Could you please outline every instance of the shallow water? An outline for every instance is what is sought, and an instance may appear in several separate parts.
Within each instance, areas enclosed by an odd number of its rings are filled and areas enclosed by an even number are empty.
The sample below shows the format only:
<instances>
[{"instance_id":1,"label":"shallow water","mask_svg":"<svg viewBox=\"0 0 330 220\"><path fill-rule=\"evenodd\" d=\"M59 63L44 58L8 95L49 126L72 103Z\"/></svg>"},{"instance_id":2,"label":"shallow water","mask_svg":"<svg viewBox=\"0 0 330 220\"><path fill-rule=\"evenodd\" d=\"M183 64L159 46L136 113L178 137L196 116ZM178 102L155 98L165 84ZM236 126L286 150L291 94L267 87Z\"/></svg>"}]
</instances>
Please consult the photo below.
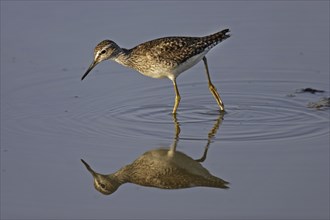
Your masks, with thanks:
<instances>
[{"instance_id":1,"label":"shallow water","mask_svg":"<svg viewBox=\"0 0 330 220\"><path fill-rule=\"evenodd\" d=\"M329 2L225 2L189 2L189 7L183 2L152 3L112 2L72 2L68 3L58 2L1 2L1 219L78 219L87 218L100 219L157 218L192 219L329 219L329 109L310 109L307 104L329 96ZM98 41L108 37L128 47L153 38L170 35L202 35L229 27L234 35L207 54L211 77L225 104L227 113L222 118L214 99L208 90L202 62L178 78L178 84L182 99L178 110L177 121L181 132L176 140L176 123L170 113L174 103L174 92L170 81L150 79L110 62L101 63L82 83L81 77L92 60L92 50ZM201 157L205 146L209 143L209 151L203 166L213 174L230 182L230 189L194 188L175 190L164 190L128 184L122 185L113 195L105 196L94 190L91 176L80 161L82 157L99 173L112 173L152 149L171 146L178 139L177 149L195 159ZM308 87L324 90L323 94L296 93L299 89Z\"/></svg>"}]
</instances>

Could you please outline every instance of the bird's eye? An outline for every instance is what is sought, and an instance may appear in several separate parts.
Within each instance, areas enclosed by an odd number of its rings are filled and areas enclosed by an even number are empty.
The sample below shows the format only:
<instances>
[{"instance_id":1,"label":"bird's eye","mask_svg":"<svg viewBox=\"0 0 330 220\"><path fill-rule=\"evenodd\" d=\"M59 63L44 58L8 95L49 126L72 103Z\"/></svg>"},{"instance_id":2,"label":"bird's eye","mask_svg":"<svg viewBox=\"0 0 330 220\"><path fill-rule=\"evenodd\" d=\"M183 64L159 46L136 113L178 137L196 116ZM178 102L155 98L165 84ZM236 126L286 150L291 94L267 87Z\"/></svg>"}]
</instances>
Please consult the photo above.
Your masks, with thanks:
<instances>
[{"instance_id":1,"label":"bird's eye","mask_svg":"<svg viewBox=\"0 0 330 220\"><path fill-rule=\"evenodd\" d=\"M100 186L104 189L105 188L105 184L102 184L101 182Z\"/></svg>"},{"instance_id":2,"label":"bird's eye","mask_svg":"<svg viewBox=\"0 0 330 220\"><path fill-rule=\"evenodd\" d=\"M101 53L101 54L105 54L106 52L106 50L102 50Z\"/></svg>"}]
</instances>

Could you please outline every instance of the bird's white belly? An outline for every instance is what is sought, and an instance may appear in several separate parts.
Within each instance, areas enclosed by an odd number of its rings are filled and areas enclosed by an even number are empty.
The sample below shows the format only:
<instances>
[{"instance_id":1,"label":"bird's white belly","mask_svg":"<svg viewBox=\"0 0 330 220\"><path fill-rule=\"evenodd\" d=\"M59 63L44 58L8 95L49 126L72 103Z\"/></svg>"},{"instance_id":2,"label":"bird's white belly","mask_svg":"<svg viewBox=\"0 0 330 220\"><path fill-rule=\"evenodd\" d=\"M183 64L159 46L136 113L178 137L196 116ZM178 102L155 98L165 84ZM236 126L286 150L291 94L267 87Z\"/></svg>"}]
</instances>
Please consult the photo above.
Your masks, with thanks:
<instances>
[{"instance_id":1,"label":"bird's white belly","mask_svg":"<svg viewBox=\"0 0 330 220\"><path fill-rule=\"evenodd\" d=\"M207 52L206 50L205 52L196 55L190 58L183 63L179 64L175 69L173 69L171 73L175 78L180 74L193 66L203 59L203 58Z\"/></svg>"}]
</instances>

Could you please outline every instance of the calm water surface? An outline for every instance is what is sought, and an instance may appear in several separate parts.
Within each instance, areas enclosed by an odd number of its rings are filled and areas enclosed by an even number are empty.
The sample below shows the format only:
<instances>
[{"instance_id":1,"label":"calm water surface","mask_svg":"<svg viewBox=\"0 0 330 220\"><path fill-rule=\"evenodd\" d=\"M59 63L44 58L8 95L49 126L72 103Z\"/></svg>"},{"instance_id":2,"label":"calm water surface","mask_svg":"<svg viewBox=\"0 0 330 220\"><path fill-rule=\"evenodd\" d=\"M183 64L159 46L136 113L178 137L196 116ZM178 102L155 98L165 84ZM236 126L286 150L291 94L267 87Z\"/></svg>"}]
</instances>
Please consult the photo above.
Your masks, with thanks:
<instances>
[{"instance_id":1,"label":"calm water surface","mask_svg":"<svg viewBox=\"0 0 330 220\"><path fill-rule=\"evenodd\" d=\"M308 104L329 96L329 1L278 2L169 2L68 2L16 2L1 2L1 219L160 219L329 219L329 108L317 109L307 108ZM175 99L171 81L150 79L114 63L104 61L81 83L81 77L92 60L94 46L101 40L109 38L128 48L147 40L167 35L205 35L229 27L234 35L207 54L211 77L225 103L227 112L223 117L219 114L217 104L208 90L204 66L200 63L179 77L178 83L182 99L175 122L170 114ZM195 159L202 157L205 146L209 146L207 157L202 165L213 174L230 182L230 190L203 187L175 190L164 190L129 184L122 185L113 195L105 196L94 190L92 178L79 159L87 160L95 170L101 173L111 173L132 162L146 151L162 147L169 148L176 140L178 150ZM323 93L296 93L299 89L309 87L325 91ZM181 132L176 136L178 125Z\"/></svg>"}]
</instances>

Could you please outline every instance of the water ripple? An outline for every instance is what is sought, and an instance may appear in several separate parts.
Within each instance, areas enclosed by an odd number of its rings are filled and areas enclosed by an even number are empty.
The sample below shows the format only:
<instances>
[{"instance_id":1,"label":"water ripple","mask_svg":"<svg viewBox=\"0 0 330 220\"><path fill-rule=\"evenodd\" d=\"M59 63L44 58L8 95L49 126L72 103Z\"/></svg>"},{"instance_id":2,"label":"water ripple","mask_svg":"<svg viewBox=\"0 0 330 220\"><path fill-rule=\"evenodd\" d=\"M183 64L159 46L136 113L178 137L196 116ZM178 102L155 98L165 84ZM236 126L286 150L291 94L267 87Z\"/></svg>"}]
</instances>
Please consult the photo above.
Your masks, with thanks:
<instances>
[{"instance_id":1,"label":"water ripple","mask_svg":"<svg viewBox=\"0 0 330 220\"><path fill-rule=\"evenodd\" d=\"M329 133L328 122L329 111L320 111L312 110L305 108L310 96L306 95L300 95L296 97L291 97L287 94L307 83L303 82L271 81L228 81L222 82L229 88L236 88L245 89L246 93L236 92L226 93L222 94L226 104L227 112L223 125L226 129L222 129L221 140L228 141L263 140L294 138L305 138ZM171 119L171 113L174 96L170 95L164 96L164 94L169 94L170 86L165 86L156 88L134 87L135 91L130 91L136 94L146 94L143 98L137 99L126 97L108 107L100 108L99 114L88 115L88 110L83 117L87 118L86 122L98 121L98 123L102 123L104 119L116 121L116 124L124 125L121 131L116 133L120 135L135 136L140 133L140 135L158 136L162 131L153 132L154 125L161 126L163 123L169 125L173 123ZM199 83L189 84L180 85L182 100L178 113L178 119L181 125L191 123L204 123L214 121L219 113L215 102L210 94L205 87L205 83ZM200 94L188 94L191 87ZM99 97L101 103L105 97Z\"/></svg>"},{"instance_id":2,"label":"water ripple","mask_svg":"<svg viewBox=\"0 0 330 220\"><path fill-rule=\"evenodd\" d=\"M86 93L81 96L74 95L72 88L65 90L58 94L47 95L49 99L47 104L40 104L42 99L35 98L31 101L39 104L40 108L28 110L27 106L34 104L27 98L39 91L47 91L47 88L69 88L70 78L63 78L56 80L50 80L23 86L10 92L12 99L20 97L20 103L11 107L24 106L24 111L17 110L12 116L6 119L7 131L18 133L55 136L67 135L74 136L111 136L133 138L137 137L142 138L170 139L173 135L173 121L171 113L174 100L174 96L171 85L146 87L136 82L132 83L118 98L114 96L109 98L108 87L90 94ZM305 86L309 82L297 81L265 80L228 80L219 82L215 81L214 85L221 85L221 95L226 106L227 112L224 117L219 138L222 141L254 141L309 138L329 134L329 110L316 110L307 108L307 103L320 98L320 95L301 94L289 95L294 91ZM217 118L219 114L217 105L204 82L199 83L185 83L179 84L182 98L178 111L178 120L181 126L198 126L204 124L212 124ZM203 135L198 135L198 131L193 130L191 134L182 135L182 139L200 140ZM324 89L327 85L318 82L319 88ZM10 108L9 104L5 107Z\"/></svg>"}]
</instances>

